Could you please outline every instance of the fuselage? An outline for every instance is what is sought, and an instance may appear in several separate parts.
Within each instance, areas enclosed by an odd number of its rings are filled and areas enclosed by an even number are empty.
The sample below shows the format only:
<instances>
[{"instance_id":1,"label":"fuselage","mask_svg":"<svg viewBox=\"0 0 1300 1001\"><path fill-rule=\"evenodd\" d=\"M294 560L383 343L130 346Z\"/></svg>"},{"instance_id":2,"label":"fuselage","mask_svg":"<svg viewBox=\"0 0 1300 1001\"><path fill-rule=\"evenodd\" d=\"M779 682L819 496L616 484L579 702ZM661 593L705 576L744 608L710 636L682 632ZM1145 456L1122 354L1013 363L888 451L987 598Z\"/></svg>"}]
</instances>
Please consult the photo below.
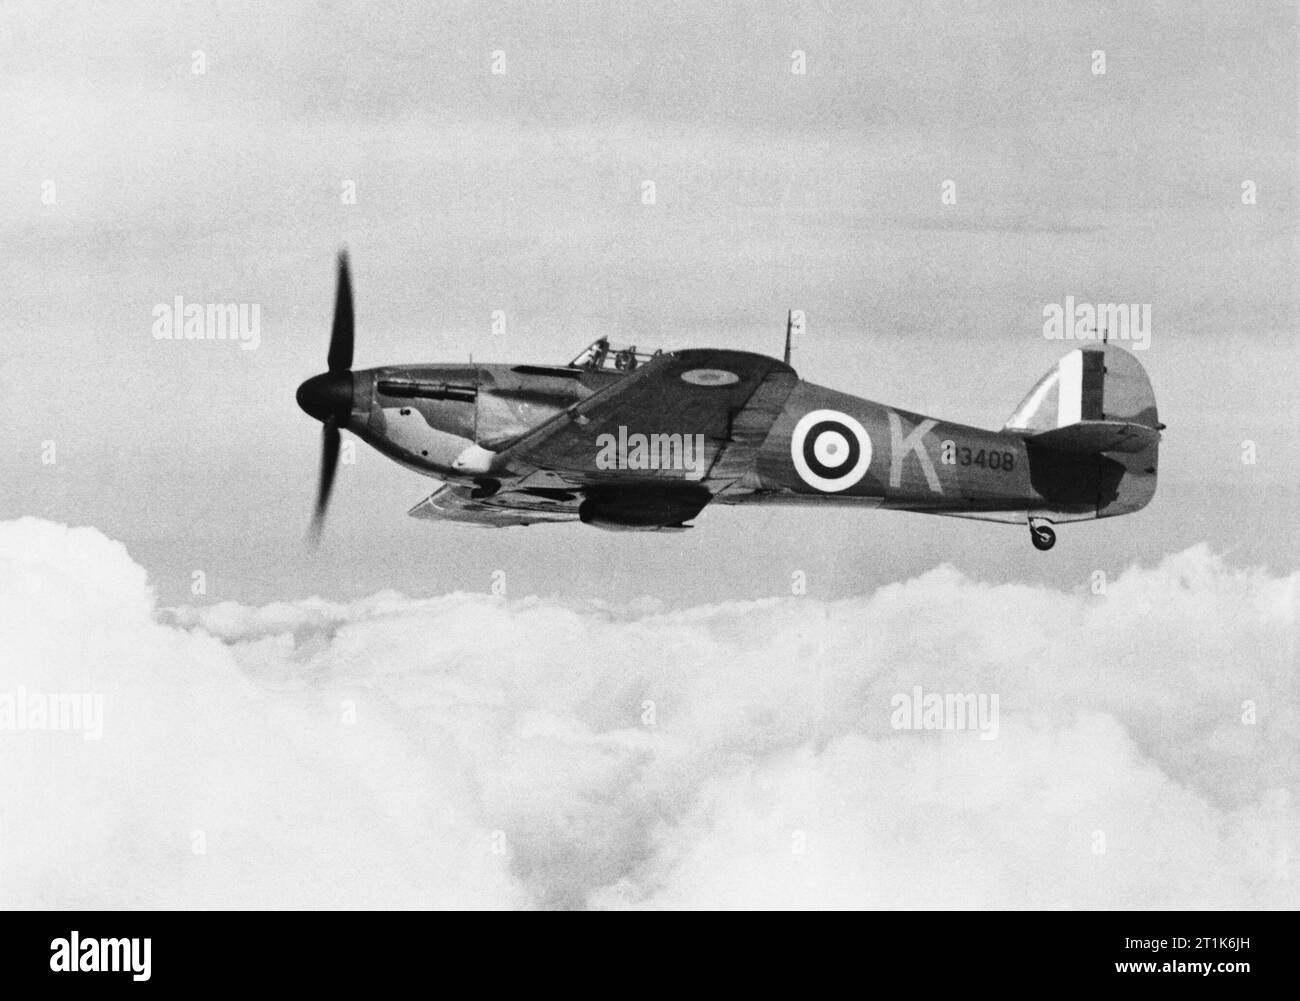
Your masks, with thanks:
<instances>
[{"instance_id":1,"label":"fuselage","mask_svg":"<svg viewBox=\"0 0 1300 1001\"><path fill-rule=\"evenodd\" d=\"M1049 512L1057 521L1099 517L1107 505L1124 507L1104 513L1132 511L1114 489L1126 471L1123 463L1105 459L1115 468L1079 470L1076 464L1055 463L1017 432L983 430L867 400L798 380L748 469L715 497L715 503L836 503L910 510L1003 521L1020 521L1036 512ZM465 467L465 456L495 450L622 378L622 373L562 366L458 364L390 366L352 372L352 407L344 427L387 456L417 473L454 483L478 483L481 474ZM690 435L693 428L662 427L664 435ZM633 468L620 478L633 488L639 479ZM700 479L701 470L683 469L681 480Z\"/></svg>"}]
</instances>

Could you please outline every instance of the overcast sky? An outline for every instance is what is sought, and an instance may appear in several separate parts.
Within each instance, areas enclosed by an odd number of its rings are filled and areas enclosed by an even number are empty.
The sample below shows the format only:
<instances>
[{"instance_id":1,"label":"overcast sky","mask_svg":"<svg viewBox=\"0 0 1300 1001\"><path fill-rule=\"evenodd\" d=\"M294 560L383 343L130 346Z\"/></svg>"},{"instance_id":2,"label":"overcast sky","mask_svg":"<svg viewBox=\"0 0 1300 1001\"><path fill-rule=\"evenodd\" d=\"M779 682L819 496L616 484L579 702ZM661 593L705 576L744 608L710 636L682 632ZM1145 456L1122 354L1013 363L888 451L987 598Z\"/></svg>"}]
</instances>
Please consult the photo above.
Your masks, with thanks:
<instances>
[{"instance_id":1,"label":"overcast sky","mask_svg":"<svg viewBox=\"0 0 1300 1001\"><path fill-rule=\"evenodd\" d=\"M0 323L5 333L0 402L8 443L0 511L96 526L126 543L166 602L188 600L192 572L207 573L207 600L359 595L390 586L415 595L483 589L504 569L511 594L658 598L674 604L785 593L796 568L820 596L850 595L948 560L983 579L1073 582L1205 542L1235 561L1295 566L1296 306L1296 18L1290 4L902 4L219 4L8 4L0 21ZM413 521L404 513L434 486L363 446L340 474L322 552L309 557L301 544L316 482L320 428L294 405L295 385L324 367L337 247L353 252L359 366L437 360L563 362L602 332L653 349L704 345L779 353L786 308L805 309L809 328L794 357L802 377L875 400L996 428L1063 348L1042 338L1042 306L1061 300L1151 302L1154 334L1144 354L1167 430L1156 502L1138 516L1067 527L1050 557L1033 550L1022 528L875 511L711 509L684 535L611 535L572 525L489 532ZM154 340L152 308L175 298L261 305L261 346ZM494 309L509 317L504 338L489 332ZM806 52L807 75L790 73L793 50ZM1256 182L1257 205L1242 205L1242 181ZM955 181L957 204L941 205L941 183ZM640 203L645 179L656 181L657 204ZM1242 464L1242 441L1257 443L1257 463ZM340 204L346 180L356 183L356 205ZM505 52L505 75L491 74L493 51ZM1094 50L1105 51L1106 74L1093 74ZM55 441L57 463L42 463L44 442Z\"/></svg>"}]
</instances>

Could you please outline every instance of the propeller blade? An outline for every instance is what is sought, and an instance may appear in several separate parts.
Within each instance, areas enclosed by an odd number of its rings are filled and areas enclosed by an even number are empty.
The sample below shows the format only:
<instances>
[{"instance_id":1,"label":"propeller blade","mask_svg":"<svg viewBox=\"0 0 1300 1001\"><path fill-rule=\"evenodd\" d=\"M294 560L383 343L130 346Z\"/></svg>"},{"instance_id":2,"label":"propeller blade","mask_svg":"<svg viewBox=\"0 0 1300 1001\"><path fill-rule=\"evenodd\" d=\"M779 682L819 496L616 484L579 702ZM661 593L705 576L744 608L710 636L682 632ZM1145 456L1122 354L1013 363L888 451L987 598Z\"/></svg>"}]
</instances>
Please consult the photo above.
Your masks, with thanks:
<instances>
[{"instance_id":1,"label":"propeller blade","mask_svg":"<svg viewBox=\"0 0 1300 1001\"><path fill-rule=\"evenodd\" d=\"M317 500L310 530L310 538L313 544L319 541L322 530L339 458L341 435L332 418L324 423L322 429L322 447L320 475Z\"/></svg>"},{"instance_id":2,"label":"propeller blade","mask_svg":"<svg viewBox=\"0 0 1300 1001\"><path fill-rule=\"evenodd\" d=\"M335 309L328 353L328 371L333 372L347 371L351 369L353 359L354 327L352 294L347 255L345 250L340 252Z\"/></svg>"}]
</instances>

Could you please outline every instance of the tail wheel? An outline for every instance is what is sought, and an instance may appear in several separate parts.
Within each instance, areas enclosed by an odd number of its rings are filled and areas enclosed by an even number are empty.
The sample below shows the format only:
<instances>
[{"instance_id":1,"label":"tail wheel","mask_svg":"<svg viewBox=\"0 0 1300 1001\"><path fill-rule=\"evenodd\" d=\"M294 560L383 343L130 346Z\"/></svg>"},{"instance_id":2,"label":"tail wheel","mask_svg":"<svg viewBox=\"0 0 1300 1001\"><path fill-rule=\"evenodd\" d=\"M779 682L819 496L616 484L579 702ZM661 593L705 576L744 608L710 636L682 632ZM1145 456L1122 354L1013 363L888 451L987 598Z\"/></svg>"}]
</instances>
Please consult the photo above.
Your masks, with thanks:
<instances>
[{"instance_id":1,"label":"tail wheel","mask_svg":"<svg viewBox=\"0 0 1300 1001\"><path fill-rule=\"evenodd\" d=\"M1030 527L1032 543L1038 551L1046 551L1051 549L1056 541L1056 534L1050 526L1043 524L1035 524L1031 522Z\"/></svg>"}]
</instances>

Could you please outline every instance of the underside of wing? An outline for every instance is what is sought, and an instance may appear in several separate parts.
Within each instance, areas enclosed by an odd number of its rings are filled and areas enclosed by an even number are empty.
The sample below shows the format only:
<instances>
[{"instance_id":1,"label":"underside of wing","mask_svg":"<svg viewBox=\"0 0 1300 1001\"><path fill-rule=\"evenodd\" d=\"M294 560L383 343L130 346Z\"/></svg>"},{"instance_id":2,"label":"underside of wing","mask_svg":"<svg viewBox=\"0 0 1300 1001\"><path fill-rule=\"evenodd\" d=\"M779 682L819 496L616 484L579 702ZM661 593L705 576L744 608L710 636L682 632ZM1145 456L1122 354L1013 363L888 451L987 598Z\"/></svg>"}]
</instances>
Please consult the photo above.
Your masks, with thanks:
<instances>
[{"instance_id":1,"label":"underside of wing","mask_svg":"<svg viewBox=\"0 0 1300 1001\"><path fill-rule=\"evenodd\" d=\"M504 527L576 520L578 499L558 491L550 491L551 496L525 491L501 491L486 497L473 487L445 483L441 488L407 512L414 518L438 521L451 521L487 527Z\"/></svg>"}]
</instances>

